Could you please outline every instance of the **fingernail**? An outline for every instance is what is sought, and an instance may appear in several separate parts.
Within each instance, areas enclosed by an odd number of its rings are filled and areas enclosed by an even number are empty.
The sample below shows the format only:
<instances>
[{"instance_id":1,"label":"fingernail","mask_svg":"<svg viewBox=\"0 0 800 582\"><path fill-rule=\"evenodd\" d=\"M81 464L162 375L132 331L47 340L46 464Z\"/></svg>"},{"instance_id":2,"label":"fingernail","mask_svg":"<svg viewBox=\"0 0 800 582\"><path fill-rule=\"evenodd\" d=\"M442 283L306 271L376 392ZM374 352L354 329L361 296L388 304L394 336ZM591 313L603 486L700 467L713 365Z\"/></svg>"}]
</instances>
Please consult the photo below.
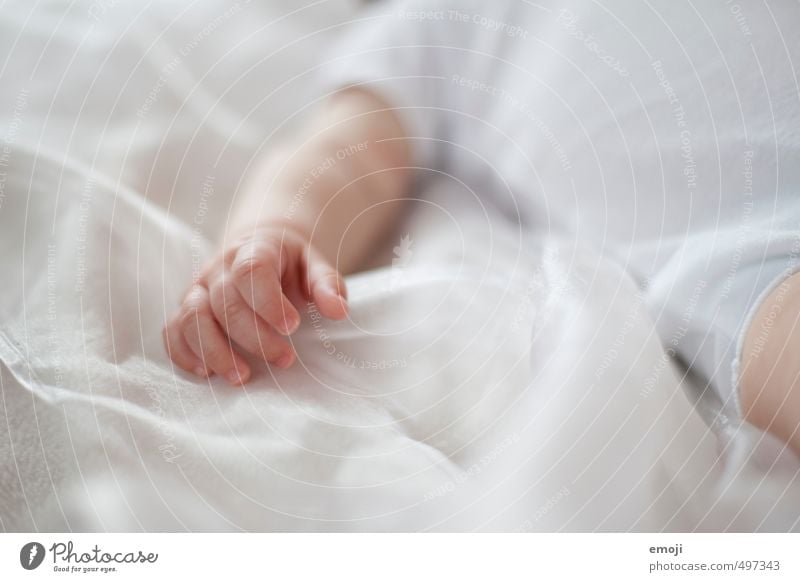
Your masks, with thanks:
<instances>
[{"instance_id":1,"label":"fingernail","mask_svg":"<svg viewBox=\"0 0 800 582\"><path fill-rule=\"evenodd\" d=\"M276 362L276 366L283 369L290 367L294 360L294 355L292 352L288 352L279 358Z\"/></svg>"},{"instance_id":2,"label":"fingernail","mask_svg":"<svg viewBox=\"0 0 800 582\"><path fill-rule=\"evenodd\" d=\"M346 297L340 294L336 286L330 283L325 283L323 286L323 290L325 294L327 294L336 299L341 303L347 313L347 301Z\"/></svg>"},{"instance_id":3,"label":"fingernail","mask_svg":"<svg viewBox=\"0 0 800 582\"><path fill-rule=\"evenodd\" d=\"M194 372L196 375L204 378L208 376L206 370L202 367L199 366L194 369Z\"/></svg>"},{"instance_id":4,"label":"fingernail","mask_svg":"<svg viewBox=\"0 0 800 582\"><path fill-rule=\"evenodd\" d=\"M332 283L327 282L323 284L323 288L327 294L333 295L335 297L339 298L343 300L345 299L339 291L338 287Z\"/></svg>"},{"instance_id":5,"label":"fingernail","mask_svg":"<svg viewBox=\"0 0 800 582\"><path fill-rule=\"evenodd\" d=\"M294 333L298 329L300 325L300 321L298 315L291 313L293 314L287 314L284 322L285 326L285 331L287 335Z\"/></svg>"},{"instance_id":6,"label":"fingernail","mask_svg":"<svg viewBox=\"0 0 800 582\"><path fill-rule=\"evenodd\" d=\"M236 385L243 384L246 380L246 373L240 373L234 369L226 374L226 378L229 383Z\"/></svg>"}]
</instances>

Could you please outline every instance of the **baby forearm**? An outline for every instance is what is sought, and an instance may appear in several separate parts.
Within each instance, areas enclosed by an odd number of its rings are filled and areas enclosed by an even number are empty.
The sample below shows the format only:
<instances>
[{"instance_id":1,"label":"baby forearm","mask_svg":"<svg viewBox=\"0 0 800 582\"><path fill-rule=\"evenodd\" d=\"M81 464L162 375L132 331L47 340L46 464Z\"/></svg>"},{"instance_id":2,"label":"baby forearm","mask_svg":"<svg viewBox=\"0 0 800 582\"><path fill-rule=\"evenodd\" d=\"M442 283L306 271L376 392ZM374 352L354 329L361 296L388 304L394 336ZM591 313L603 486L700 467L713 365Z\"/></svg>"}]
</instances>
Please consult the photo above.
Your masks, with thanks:
<instances>
[{"instance_id":1,"label":"baby forearm","mask_svg":"<svg viewBox=\"0 0 800 582\"><path fill-rule=\"evenodd\" d=\"M403 130L395 114L378 98L367 92L348 90L329 100L297 139L270 153L259 165L237 201L229 224L228 235L263 221L279 221L309 233L313 244L344 273L355 270L374 240L387 228L401 208L401 204L389 201L402 199L409 182L409 153Z\"/></svg>"}]
</instances>

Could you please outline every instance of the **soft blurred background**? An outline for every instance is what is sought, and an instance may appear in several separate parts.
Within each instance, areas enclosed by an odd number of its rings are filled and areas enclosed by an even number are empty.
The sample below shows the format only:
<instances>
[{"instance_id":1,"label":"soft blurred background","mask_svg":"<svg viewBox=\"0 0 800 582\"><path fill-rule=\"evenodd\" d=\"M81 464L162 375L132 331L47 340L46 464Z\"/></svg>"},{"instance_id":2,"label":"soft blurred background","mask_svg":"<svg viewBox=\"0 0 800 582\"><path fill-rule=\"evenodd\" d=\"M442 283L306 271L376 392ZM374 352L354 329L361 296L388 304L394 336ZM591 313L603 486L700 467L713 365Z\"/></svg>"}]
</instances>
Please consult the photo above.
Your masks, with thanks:
<instances>
[{"instance_id":1,"label":"soft blurred background","mask_svg":"<svg viewBox=\"0 0 800 582\"><path fill-rule=\"evenodd\" d=\"M315 72L348 22L364 4L357 0L294 1L290 0L242 0L133 2L122 0L89 0L81 2L4 2L0 24L1 83L0 108L14 123L13 142L16 147L33 148L83 162L97 173L133 188L190 223L201 212L203 233L212 234L224 219L229 201L249 163L281 134L288 131L321 97L314 84ZM197 207L209 176L213 177L215 195L202 197L209 209Z\"/></svg>"}]
</instances>

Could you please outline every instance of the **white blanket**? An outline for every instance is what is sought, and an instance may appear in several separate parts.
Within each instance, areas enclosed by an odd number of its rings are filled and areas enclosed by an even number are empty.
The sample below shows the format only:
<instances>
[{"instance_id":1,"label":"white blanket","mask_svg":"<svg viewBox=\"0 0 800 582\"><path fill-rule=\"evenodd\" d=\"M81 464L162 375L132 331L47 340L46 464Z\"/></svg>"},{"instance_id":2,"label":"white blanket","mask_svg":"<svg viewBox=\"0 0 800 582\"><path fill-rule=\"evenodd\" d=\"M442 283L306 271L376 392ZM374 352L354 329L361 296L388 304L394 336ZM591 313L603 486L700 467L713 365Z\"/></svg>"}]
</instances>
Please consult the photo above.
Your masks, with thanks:
<instances>
[{"instance_id":1,"label":"white blanket","mask_svg":"<svg viewBox=\"0 0 800 582\"><path fill-rule=\"evenodd\" d=\"M0 530L543 530L797 530L800 508L797 459L757 430L715 417L713 400L702 398L664 354L641 295L624 272L585 249L552 239L533 239L443 182L430 184L407 224L398 229L388 266L350 279L352 319L341 324L320 320L310 305L295 339L300 365L274 374L262 365L247 389L233 389L217 379L199 382L174 369L162 348L161 326L205 256L251 158L319 97L312 89L315 60L352 12L344 2L319 3L304 9L288 2L165 4L146 9L135 3L52 4L38 10L21 1L0 20L3 69L0 216L2 295L0 299ZM702 418L716 418L713 431Z\"/></svg>"}]
</instances>

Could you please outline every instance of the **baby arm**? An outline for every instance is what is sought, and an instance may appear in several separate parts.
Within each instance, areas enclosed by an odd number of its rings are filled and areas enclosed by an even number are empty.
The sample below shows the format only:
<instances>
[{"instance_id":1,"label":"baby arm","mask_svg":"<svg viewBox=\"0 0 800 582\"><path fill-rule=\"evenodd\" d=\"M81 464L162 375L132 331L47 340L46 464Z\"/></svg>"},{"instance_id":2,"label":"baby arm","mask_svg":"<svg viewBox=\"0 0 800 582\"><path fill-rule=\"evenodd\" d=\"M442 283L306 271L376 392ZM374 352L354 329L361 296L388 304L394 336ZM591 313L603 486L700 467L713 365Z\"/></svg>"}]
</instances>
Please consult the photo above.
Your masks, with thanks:
<instances>
[{"instance_id":1,"label":"baby arm","mask_svg":"<svg viewBox=\"0 0 800 582\"><path fill-rule=\"evenodd\" d=\"M794 451L800 454L800 372L800 272L790 277L769 294L757 311L745 338L742 360L740 392L743 413L746 419L757 427L771 432L790 444Z\"/></svg>"},{"instance_id":2,"label":"baby arm","mask_svg":"<svg viewBox=\"0 0 800 582\"><path fill-rule=\"evenodd\" d=\"M322 315L335 320L347 317L346 289L341 274L354 271L368 250L393 219L400 205L381 203L403 197L409 181L409 151L399 119L376 95L360 90L344 90L329 100L296 140L270 153L261 163L233 208L217 254L205 266L198 281L188 290L182 303L166 324L163 335L170 358L181 368L202 377L218 374L234 385L247 383L252 373L241 352L248 352L281 369L292 365L296 357L287 338L300 324L299 306L313 300Z\"/></svg>"}]
</instances>

